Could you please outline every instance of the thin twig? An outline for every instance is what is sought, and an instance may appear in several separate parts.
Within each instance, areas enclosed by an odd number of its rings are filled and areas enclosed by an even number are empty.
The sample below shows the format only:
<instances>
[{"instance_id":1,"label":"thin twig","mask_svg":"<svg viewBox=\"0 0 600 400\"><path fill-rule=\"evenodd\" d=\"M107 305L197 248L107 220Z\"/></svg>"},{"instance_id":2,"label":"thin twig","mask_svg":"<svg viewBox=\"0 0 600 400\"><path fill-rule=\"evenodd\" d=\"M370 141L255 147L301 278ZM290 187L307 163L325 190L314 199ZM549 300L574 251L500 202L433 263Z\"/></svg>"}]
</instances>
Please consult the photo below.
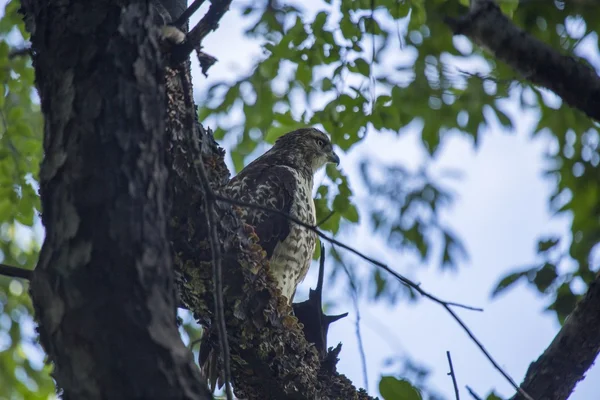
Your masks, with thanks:
<instances>
[{"instance_id":1,"label":"thin twig","mask_svg":"<svg viewBox=\"0 0 600 400\"><path fill-rule=\"evenodd\" d=\"M230 385L231 379L229 346L227 340L227 334L224 316L224 311L222 287L222 271L220 246L218 236L216 214L214 206L214 202L213 191L211 190L207 174L202 160L196 163L196 169L203 185L205 194L204 198L205 214L208 226L210 230L210 244L212 257L213 275L213 293L215 305L215 311L219 336L219 341L224 367L224 383L228 400L233 400L232 390ZM202 152L199 153L201 158Z\"/></svg>"},{"instance_id":2,"label":"thin twig","mask_svg":"<svg viewBox=\"0 0 600 400\"><path fill-rule=\"evenodd\" d=\"M449 351L446 352L450 371L448 374L452 379L455 394L455 398L456 400L460 400L459 390L458 389L456 376L453 367L451 356Z\"/></svg>"},{"instance_id":3,"label":"thin twig","mask_svg":"<svg viewBox=\"0 0 600 400\"><path fill-rule=\"evenodd\" d=\"M358 291L356 285L352 276L342 257L340 255L338 258L348 278L352 291L352 296L354 308L356 313L355 326L355 331L357 338L361 360L362 371L365 389L368 393L368 375L365 352L360 328L360 323L361 319L359 306L358 301ZM334 246L334 250L337 252Z\"/></svg>"},{"instance_id":4,"label":"thin twig","mask_svg":"<svg viewBox=\"0 0 600 400\"><path fill-rule=\"evenodd\" d=\"M200 45L202 41L209 33L217 28L220 20L228 9L232 0L214 0L211 5L208 11L201 20L186 36L186 40L180 45L173 49L172 56L175 63L182 62L188 58L192 51Z\"/></svg>"},{"instance_id":5,"label":"thin twig","mask_svg":"<svg viewBox=\"0 0 600 400\"><path fill-rule=\"evenodd\" d=\"M322 225L328 220L335 214L335 210L332 210L331 212L320 221L316 224L316 226L320 226Z\"/></svg>"},{"instance_id":6,"label":"thin twig","mask_svg":"<svg viewBox=\"0 0 600 400\"><path fill-rule=\"evenodd\" d=\"M518 386L514 380L503 369L495 360L479 340L475 336L458 315L453 311L451 307L458 307L476 311L483 311L482 309L451 302L444 301L429 293L424 290L412 281L393 270L385 264L364 254L350 246L343 243L325 234L315 227L304 222L284 212L272 208L240 201L216 194L214 194L214 199L242 207L247 207L283 216L289 220L305 228L314 232L321 238L348 251L373 264L381 268L392 275L402 283L415 290L423 296L442 306L461 327L469 337L473 341L488 360L494 367L511 385L516 390L524 397L528 400L533 400L531 396Z\"/></svg>"},{"instance_id":7,"label":"thin twig","mask_svg":"<svg viewBox=\"0 0 600 400\"><path fill-rule=\"evenodd\" d=\"M0 275L1 275L13 278L19 278L29 280L31 280L32 275L33 271L23 268L11 266L3 264L0 264Z\"/></svg>"},{"instance_id":8,"label":"thin twig","mask_svg":"<svg viewBox=\"0 0 600 400\"><path fill-rule=\"evenodd\" d=\"M179 72L183 87L184 101L188 108L185 121L188 134L186 137L190 148L194 148L201 159L194 163L195 172L203 187L205 195L204 200L205 214L207 225L210 230L209 243L211 249L213 284L213 295L215 306L215 312L221 357L223 361L224 382L226 394L228 400L233 400L233 395L231 387L230 351L228 342L224 311L222 284L222 277L221 252L217 229L216 211L214 207L215 199L202 158L203 152L197 141L192 140L191 136L196 127L196 114L190 110L195 110L193 102L192 86L184 69L180 64L178 74ZM206 142L203 140L201 146Z\"/></svg>"},{"instance_id":9,"label":"thin twig","mask_svg":"<svg viewBox=\"0 0 600 400\"><path fill-rule=\"evenodd\" d=\"M215 200L222 201L233 205L255 209L274 214L280 215L289 220L311 231L315 232L318 236L332 244L340 247L381 268L392 275L405 285L415 290L422 295L437 303L466 309L468 310L482 312L482 308L475 307L453 302L444 301L436 297L421 289L420 284L417 284L393 270L385 264L364 254L350 246L343 243L327 235L314 226L304 222L287 213L273 208L241 201L213 193Z\"/></svg>"},{"instance_id":10,"label":"thin twig","mask_svg":"<svg viewBox=\"0 0 600 400\"><path fill-rule=\"evenodd\" d=\"M201 6L204 2L204 0L195 0L181 15L176 21L172 23L172 25L180 29L186 24L191 17Z\"/></svg>"},{"instance_id":11,"label":"thin twig","mask_svg":"<svg viewBox=\"0 0 600 400\"><path fill-rule=\"evenodd\" d=\"M467 385L466 388L471 396L476 400L481 400L483 399L479 396Z\"/></svg>"}]
</instances>

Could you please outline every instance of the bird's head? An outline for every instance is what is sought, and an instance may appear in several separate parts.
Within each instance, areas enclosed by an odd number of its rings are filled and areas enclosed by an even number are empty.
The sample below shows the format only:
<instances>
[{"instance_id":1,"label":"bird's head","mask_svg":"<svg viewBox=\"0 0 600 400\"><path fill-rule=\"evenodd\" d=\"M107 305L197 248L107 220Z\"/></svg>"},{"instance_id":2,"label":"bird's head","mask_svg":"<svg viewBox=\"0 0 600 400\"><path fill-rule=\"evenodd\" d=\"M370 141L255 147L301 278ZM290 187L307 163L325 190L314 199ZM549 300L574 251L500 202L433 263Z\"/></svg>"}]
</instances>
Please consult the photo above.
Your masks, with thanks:
<instances>
[{"instance_id":1,"label":"bird's head","mask_svg":"<svg viewBox=\"0 0 600 400\"><path fill-rule=\"evenodd\" d=\"M287 155L289 159L296 163L301 167L308 166L313 173L322 167L327 163L332 163L339 164L340 160L338 156L333 150L332 144L329 138L326 134L315 128L303 128L285 134L278 139L273 147L273 151L283 153Z\"/></svg>"}]
</instances>

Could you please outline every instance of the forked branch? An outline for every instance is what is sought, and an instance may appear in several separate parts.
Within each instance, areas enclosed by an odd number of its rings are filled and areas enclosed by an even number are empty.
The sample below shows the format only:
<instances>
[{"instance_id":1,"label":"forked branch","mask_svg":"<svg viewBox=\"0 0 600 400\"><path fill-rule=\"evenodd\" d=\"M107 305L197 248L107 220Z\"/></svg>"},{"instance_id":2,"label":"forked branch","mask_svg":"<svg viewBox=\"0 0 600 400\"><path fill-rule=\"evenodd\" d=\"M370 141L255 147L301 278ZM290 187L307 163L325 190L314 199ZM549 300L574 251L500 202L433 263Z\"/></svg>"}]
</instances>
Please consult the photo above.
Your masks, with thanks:
<instances>
[{"instance_id":1,"label":"forked branch","mask_svg":"<svg viewBox=\"0 0 600 400\"><path fill-rule=\"evenodd\" d=\"M563 55L548 45L527 33L515 25L501 11L497 4L492 0L471 0L471 10L466 14L459 17L446 17L445 21L455 34L466 36L482 47L491 51L494 56L508 64L526 79L537 85L544 87L554 92L570 105L582 111L591 118L600 121L600 79L595 71L590 67L578 61L571 56Z\"/></svg>"}]
</instances>

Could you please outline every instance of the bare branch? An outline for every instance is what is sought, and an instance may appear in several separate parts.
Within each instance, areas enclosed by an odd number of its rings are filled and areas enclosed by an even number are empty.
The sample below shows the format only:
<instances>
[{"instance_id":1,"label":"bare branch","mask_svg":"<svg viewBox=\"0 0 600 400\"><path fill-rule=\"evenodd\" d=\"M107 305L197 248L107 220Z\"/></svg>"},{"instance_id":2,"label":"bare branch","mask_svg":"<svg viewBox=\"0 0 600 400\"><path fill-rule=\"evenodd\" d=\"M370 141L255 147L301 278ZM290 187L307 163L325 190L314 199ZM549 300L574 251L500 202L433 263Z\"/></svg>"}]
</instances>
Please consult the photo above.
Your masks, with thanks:
<instances>
[{"instance_id":1,"label":"bare branch","mask_svg":"<svg viewBox=\"0 0 600 400\"><path fill-rule=\"evenodd\" d=\"M551 90L563 99L568 104L582 111L591 118L600 121L600 79L593 69L569 56L562 55L546 44L514 25L501 11L493 0L472 0L470 13L458 18L445 17L445 21L455 33L465 35L479 45L487 49L497 58L507 63L525 78L535 84Z\"/></svg>"},{"instance_id":2,"label":"bare branch","mask_svg":"<svg viewBox=\"0 0 600 400\"><path fill-rule=\"evenodd\" d=\"M451 356L449 351L446 352L450 371L448 374L452 379L455 394L455 398L456 400L460 400L460 397L455 373L453 367Z\"/></svg>"},{"instance_id":3,"label":"bare branch","mask_svg":"<svg viewBox=\"0 0 600 400\"><path fill-rule=\"evenodd\" d=\"M11 266L4 264L0 264L0 275L1 275L13 278L19 278L23 279L30 280L33 272L32 270L25 269L23 268Z\"/></svg>"},{"instance_id":4,"label":"bare branch","mask_svg":"<svg viewBox=\"0 0 600 400\"><path fill-rule=\"evenodd\" d=\"M316 233L319 237L356 255L372 264L381 268L395 277L402 283L415 290L422 295L438 303L474 311L482 312L483 309L453 302L443 301L432 295L420 288L420 284L415 283L409 279L394 271L385 264L368 256L352 247L341 242L329 236L321 231L315 226L306 223L285 212L268 207L255 204L248 203L230 198L214 193L214 196L216 200L242 207L246 207L260 210L266 212L280 215L301 226Z\"/></svg>"},{"instance_id":5,"label":"bare branch","mask_svg":"<svg viewBox=\"0 0 600 400\"><path fill-rule=\"evenodd\" d=\"M199 9L204 2L204 0L194 0L192 4L180 15L176 21L171 24L181 30L195 12Z\"/></svg>"},{"instance_id":6,"label":"bare branch","mask_svg":"<svg viewBox=\"0 0 600 400\"><path fill-rule=\"evenodd\" d=\"M466 388L471 396L476 400L482 400L482 398L474 392L474 391L471 387L467 386L466 387Z\"/></svg>"},{"instance_id":7,"label":"bare branch","mask_svg":"<svg viewBox=\"0 0 600 400\"><path fill-rule=\"evenodd\" d=\"M214 0L211 5L207 13L195 27L186 35L186 39L183 43L173 50L172 55L172 59L174 63L182 62L188 58L192 51L200 46L202 41L209 33L217 28L220 20L229 9L232 0ZM193 4L190 8L194 6Z\"/></svg>"}]
</instances>

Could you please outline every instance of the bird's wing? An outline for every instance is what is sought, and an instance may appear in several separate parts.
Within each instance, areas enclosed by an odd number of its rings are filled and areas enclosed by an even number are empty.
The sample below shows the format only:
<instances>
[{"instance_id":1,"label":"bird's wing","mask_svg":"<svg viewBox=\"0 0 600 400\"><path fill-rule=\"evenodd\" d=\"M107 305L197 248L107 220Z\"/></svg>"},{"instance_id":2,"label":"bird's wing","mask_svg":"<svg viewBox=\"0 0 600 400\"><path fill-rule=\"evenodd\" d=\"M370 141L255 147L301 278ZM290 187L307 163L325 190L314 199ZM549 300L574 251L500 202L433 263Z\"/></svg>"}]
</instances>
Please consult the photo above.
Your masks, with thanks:
<instances>
[{"instance_id":1,"label":"bird's wing","mask_svg":"<svg viewBox=\"0 0 600 400\"><path fill-rule=\"evenodd\" d=\"M242 202L259 205L277 210L289 215L297 186L297 181L293 173L288 167L279 165L266 165L249 165L227 185L226 193L233 198ZM245 222L254 227L256 233L260 239L260 243L270 259L277 244L284 241L290 232L290 220L284 216L276 213L245 207L242 211L242 215Z\"/></svg>"}]
</instances>

